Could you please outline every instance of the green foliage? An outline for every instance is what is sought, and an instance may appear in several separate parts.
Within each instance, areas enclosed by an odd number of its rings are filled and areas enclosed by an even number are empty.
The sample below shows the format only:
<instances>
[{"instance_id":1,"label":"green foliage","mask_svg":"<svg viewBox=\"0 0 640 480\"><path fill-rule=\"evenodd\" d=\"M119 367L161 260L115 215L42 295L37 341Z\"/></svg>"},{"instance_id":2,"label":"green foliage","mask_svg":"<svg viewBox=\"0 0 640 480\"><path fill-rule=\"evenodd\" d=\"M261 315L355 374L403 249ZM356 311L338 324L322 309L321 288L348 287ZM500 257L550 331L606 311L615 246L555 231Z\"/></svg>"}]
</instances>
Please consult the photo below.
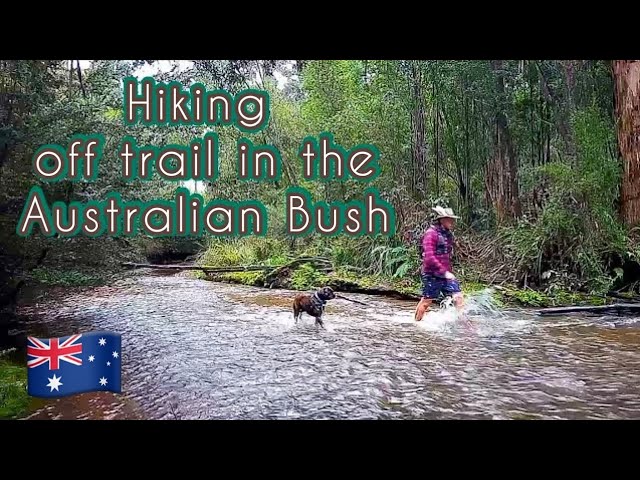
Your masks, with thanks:
<instances>
[{"instance_id":1,"label":"green foliage","mask_svg":"<svg viewBox=\"0 0 640 480\"><path fill-rule=\"evenodd\" d=\"M602 305L606 303L606 298L603 296L583 294L568 291L560 289L554 289L546 293L527 288L521 289L509 287L502 289L499 293L505 303L519 306L540 308L547 307L555 307L575 305Z\"/></svg>"},{"instance_id":2,"label":"green foliage","mask_svg":"<svg viewBox=\"0 0 640 480\"><path fill-rule=\"evenodd\" d=\"M221 240L215 239L211 240L206 250L199 256L198 263L202 265L219 267L243 265L270 265L277 266L286 263L287 259L287 250L285 242L278 239L258 237L245 237L245 238L233 240Z\"/></svg>"},{"instance_id":3,"label":"green foliage","mask_svg":"<svg viewBox=\"0 0 640 480\"><path fill-rule=\"evenodd\" d=\"M540 293L530 289L518 290L513 289L508 291L507 295L515 299L523 305L526 306L538 307L542 307L546 305L546 300L544 295Z\"/></svg>"},{"instance_id":4,"label":"green foliage","mask_svg":"<svg viewBox=\"0 0 640 480\"><path fill-rule=\"evenodd\" d=\"M465 293L470 294L482 291L489 287L489 285L479 282L467 281L463 281L462 284Z\"/></svg>"},{"instance_id":5,"label":"green foliage","mask_svg":"<svg viewBox=\"0 0 640 480\"><path fill-rule=\"evenodd\" d=\"M343 266L337 268L335 275L332 275L332 279L334 278L339 281L361 286L365 288L369 288L381 285L385 280L376 275L364 274L359 271L354 271L352 267Z\"/></svg>"},{"instance_id":6,"label":"green foliage","mask_svg":"<svg viewBox=\"0 0 640 480\"><path fill-rule=\"evenodd\" d=\"M326 275L317 271L311 264L303 264L292 273L291 280L291 286L296 290L308 290L313 288L317 288L325 284L328 280Z\"/></svg>"},{"instance_id":7,"label":"green foliage","mask_svg":"<svg viewBox=\"0 0 640 480\"><path fill-rule=\"evenodd\" d=\"M573 123L580 162L580 186L588 200L590 209L596 213L611 213L612 206L618 197L618 188L621 172L621 166L617 158L614 154L616 150L615 132L610 120L604 117L593 106L580 111L576 112Z\"/></svg>"},{"instance_id":8,"label":"green foliage","mask_svg":"<svg viewBox=\"0 0 640 480\"><path fill-rule=\"evenodd\" d=\"M371 251L371 256L374 261L372 264L372 271L376 274L386 275L394 278L403 277L415 270L418 263L417 255L414 253L416 249L411 247L401 246L389 247L391 246L382 245L375 248Z\"/></svg>"},{"instance_id":9,"label":"green foliage","mask_svg":"<svg viewBox=\"0 0 640 480\"><path fill-rule=\"evenodd\" d=\"M0 418L18 418L24 415L27 411L29 403L29 397L27 393L27 370L25 366L13 364L5 359L0 358Z\"/></svg>"},{"instance_id":10,"label":"green foliage","mask_svg":"<svg viewBox=\"0 0 640 480\"><path fill-rule=\"evenodd\" d=\"M253 257L253 253L250 248L243 244L236 244L229 242L212 242L204 253L200 256L199 263L203 265L219 267L241 265L249 265Z\"/></svg>"},{"instance_id":11,"label":"green foliage","mask_svg":"<svg viewBox=\"0 0 640 480\"><path fill-rule=\"evenodd\" d=\"M263 286L264 278L264 274L261 272L232 272L219 276L224 280L240 284L251 286Z\"/></svg>"},{"instance_id":12,"label":"green foliage","mask_svg":"<svg viewBox=\"0 0 640 480\"><path fill-rule=\"evenodd\" d=\"M620 168L617 158L613 154L613 130L609 122L594 108L587 108L575 113L573 121L579 162L577 166L556 162L547 164L528 171L523 182L525 189L532 189L541 184L547 185L548 198L541 213L534 220L524 219L514 226L503 230L506 247L513 255L515 266L539 278L548 270L565 270L586 280L592 293L605 293L621 275L610 275L611 260L627 255L628 246L624 228L619 222L616 214Z\"/></svg>"},{"instance_id":13,"label":"green foliage","mask_svg":"<svg viewBox=\"0 0 640 480\"><path fill-rule=\"evenodd\" d=\"M310 120L315 127L320 130L336 130L336 120L340 123L341 118L338 114L345 112L359 92L361 84L360 79L362 75L361 62L346 60L324 60L310 62L304 70L302 86L309 96L302 107L302 115Z\"/></svg>"},{"instance_id":14,"label":"green foliage","mask_svg":"<svg viewBox=\"0 0 640 480\"><path fill-rule=\"evenodd\" d=\"M104 278L99 275L94 275L84 272L73 270L62 270L50 268L40 267L30 272L33 279L41 283L49 285L72 286L90 286L102 284L104 282Z\"/></svg>"},{"instance_id":15,"label":"green foliage","mask_svg":"<svg viewBox=\"0 0 640 480\"><path fill-rule=\"evenodd\" d=\"M203 271L199 270L195 270L187 273L188 276L192 278L203 280L207 280L207 276Z\"/></svg>"},{"instance_id":16,"label":"green foliage","mask_svg":"<svg viewBox=\"0 0 640 480\"><path fill-rule=\"evenodd\" d=\"M357 266L359 262L358 259L361 259L369 249L368 241L357 241L354 239L344 237L346 238L337 238L333 241L329 250L330 257L335 265L339 266L344 265Z\"/></svg>"},{"instance_id":17,"label":"green foliage","mask_svg":"<svg viewBox=\"0 0 640 480\"><path fill-rule=\"evenodd\" d=\"M158 80L201 81L208 86L236 89L252 86L270 92L271 116L268 128L253 138L254 143L273 144L282 154L283 179L279 182L237 182L236 145L242 134L231 128L214 128L220 139L220 178L214 183L203 182L205 199L260 200L269 214L268 238L201 240L205 246L198 262L214 266L249 265L284 265L293 255L325 255L344 273L361 279L392 280L413 289L419 262L415 246L400 235L426 221L432 204L448 205L463 215L462 225L498 234L511 267L553 296L567 288L603 292L626 279L614 267L640 259L640 245L631 242L616 216L621 172L616 152L611 79L607 61L508 60L495 71L490 61L363 61L359 60L309 61L300 73L283 67L283 62L263 60L198 60L186 73L175 70L158 75ZM119 191L125 199L171 198L175 183L155 179L149 182L123 182L117 150L123 135L133 135L140 145L185 144L204 133L205 127L130 127L122 125L122 77L132 74L142 61L95 61L83 75L83 85L65 61L5 61L0 68L1 85L16 89L0 100L0 113L12 111L13 118L0 118L0 149L10 147L9 155L1 155L0 242L3 248L15 241L13 231L25 193L33 182L31 155L40 144L54 142L64 145L74 133L104 132L107 141L98 179L90 183L61 182L43 185L48 200L75 201L102 200L109 191ZM283 193L292 184L307 188L317 202L360 200L365 187L376 186L395 207L398 221L396 238L310 238L291 240L286 234ZM303 137L330 130L336 141L348 149L360 143L372 143L379 149L382 174L370 185L352 181L323 183L302 179L298 150ZM496 156L496 113L504 112L515 155L522 200L531 199L535 190L545 190L547 197L541 210L495 232L493 200L487 195L487 166ZM84 255L77 263L107 261L116 248L155 258L203 249L195 242L172 239L137 238L112 240L92 239L91 259ZM30 238L11 248L13 259L36 258L48 246L50 256L84 252L86 244L71 240ZM59 284L89 284L96 279L91 272L38 269L32 275L41 282ZM309 269L299 269L296 279L300 288L315 279ZM276 66L290 81L281 91L271 73ZM492 260L469 257L463 267ZM503 79L504 92L498 92L499 78ZM415 154L424 147L424 156Z\"/></svg>"}]
</instances>

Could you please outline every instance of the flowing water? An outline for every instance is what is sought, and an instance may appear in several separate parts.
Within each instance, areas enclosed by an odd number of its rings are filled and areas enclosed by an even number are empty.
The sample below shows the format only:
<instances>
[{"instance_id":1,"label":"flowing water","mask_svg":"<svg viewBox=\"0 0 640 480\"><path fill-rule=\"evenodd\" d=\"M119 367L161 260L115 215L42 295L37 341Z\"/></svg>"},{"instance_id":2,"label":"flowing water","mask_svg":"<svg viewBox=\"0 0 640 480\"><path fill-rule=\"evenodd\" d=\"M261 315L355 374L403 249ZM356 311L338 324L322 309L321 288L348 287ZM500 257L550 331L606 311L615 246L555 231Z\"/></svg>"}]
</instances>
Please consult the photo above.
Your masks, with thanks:
<instances>
[{"instance_id":1,"label":"flowing water","mask_svg":"<svg viewBox=\"0 0 640 480\"><path fill-rule=\"evenodd\" d=\"M110 286L41 299L22 307L22 312L35 319L27 326L29 335L62 336L93 330L111 330L122 334L123 394L86 394L38 404L30 418L258 419L640 419L640 319L624 317L539 317L523 311L502 311L491 304L487 291L468 299L466 310L471 325L457 319L454 307L431 311L420 324L413 321L414 303L350 294L366 306L339 299L329 301L324 319L327 330L316 329L312 318L304 315L296 326L290 308L293 292L226 285L176 276L145 274Z\"/></svg>"}]
</instances>

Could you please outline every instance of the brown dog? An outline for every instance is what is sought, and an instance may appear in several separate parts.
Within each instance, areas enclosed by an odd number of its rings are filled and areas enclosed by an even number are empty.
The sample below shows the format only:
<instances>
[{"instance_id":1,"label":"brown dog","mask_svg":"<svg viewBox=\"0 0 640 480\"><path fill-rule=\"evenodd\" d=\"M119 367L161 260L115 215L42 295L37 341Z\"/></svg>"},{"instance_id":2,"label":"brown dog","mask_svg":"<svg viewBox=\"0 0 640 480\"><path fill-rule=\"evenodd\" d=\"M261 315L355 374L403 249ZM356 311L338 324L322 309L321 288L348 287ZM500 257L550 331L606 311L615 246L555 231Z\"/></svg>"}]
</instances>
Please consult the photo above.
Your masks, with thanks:
<instances>
[{"instance_id":1,"label":"brown dog","mask_svg":"<svg viewBox=\"0 0 640 480\"><path fill-rule=\"evenodd\" d=\"M324 287L319 289L313 294L300 294L295 297L293 303L293 310L295 322L297 323L303 312L315 318L315 325L325 328L321 318L327 301L336 298L335 294L330 287Z\"/></svg>"}]
</instances>

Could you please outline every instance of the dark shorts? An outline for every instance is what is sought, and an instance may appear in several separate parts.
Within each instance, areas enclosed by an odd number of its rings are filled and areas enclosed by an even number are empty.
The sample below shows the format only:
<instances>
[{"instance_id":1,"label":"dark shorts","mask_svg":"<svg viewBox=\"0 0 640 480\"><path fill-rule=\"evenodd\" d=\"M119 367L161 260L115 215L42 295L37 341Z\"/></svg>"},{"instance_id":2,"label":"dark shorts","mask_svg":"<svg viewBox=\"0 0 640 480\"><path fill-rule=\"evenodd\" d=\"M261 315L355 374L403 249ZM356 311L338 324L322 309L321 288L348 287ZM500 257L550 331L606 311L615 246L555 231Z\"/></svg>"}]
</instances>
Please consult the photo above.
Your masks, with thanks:
<instances>
[{"instance_id":1,"label":"dark shorts","mask_svg":"<svg viewBox=\"0 0 640 480\"><path fill-rule=\"evenodd\" d=\"M438 277L427 274L421 274L423 288L422 289L422 295L424 298L436 300L442 293L443 296L452 295L461 291L459 284L456 280L448 280L442 277Z\"/></svg>"}]
</instances>

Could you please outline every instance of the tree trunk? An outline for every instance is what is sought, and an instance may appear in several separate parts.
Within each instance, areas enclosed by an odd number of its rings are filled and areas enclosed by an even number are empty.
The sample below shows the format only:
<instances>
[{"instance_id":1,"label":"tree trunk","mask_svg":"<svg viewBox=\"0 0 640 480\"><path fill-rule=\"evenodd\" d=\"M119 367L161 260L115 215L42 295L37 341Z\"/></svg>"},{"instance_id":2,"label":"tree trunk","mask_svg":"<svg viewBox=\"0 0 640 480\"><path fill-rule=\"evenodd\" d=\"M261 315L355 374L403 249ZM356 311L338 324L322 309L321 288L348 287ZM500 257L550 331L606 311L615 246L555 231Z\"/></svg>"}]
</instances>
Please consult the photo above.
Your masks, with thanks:
<instances>
[{"instance_id":1,"label":"tree trunk","mask_svg":"<svg viewBox=\"0 0 640 480\"><path fill-rule=\"evenodd\" d=\"M613 70L615 85L615 107L617 126L618 145L623 161L623 177L621 187L621 213L622 219L626 225L632 227L640 224L640 60L613 60Z\"/></svg>"},{"instance_id":2,"label":"tree trunk","mask_svg":"<svg viewBox=\"0 0 640 480\"><path fill-rule=\"evenodd\" d=\"M552 109L556 109L557 120L555 123L557 127L564 144L565 150L573 161L576 155L575 146L569 120L573 109L572 101L575 84L572 61L562 61L558 62L563 66L565 73L565 89L559 92L553 88L539 62L534 63L541 81L540 85L544 96L548 121L552 121ZM546 160L545 163L549 162L550 148L551 123L547 123L547 133L546 137L547 149L545 156Z\"/></svg>"},{"instance_id":3,"label":"tree trunk","mask_svg":"<svg viewBox=\"0 0 640 480\"><path fill-rule=\"evenodd\" d=\"M469 221L471 212L470 189L471 188L469 176L470 166L471 161L470 148L469 116L469 98L466 94L466 88L463 92L463 97L465 125L465 152L464 175L464 192L461 187L460 191L463 195L464 209L464 214L467 221Z\"/></svg>"},{"instance_id":4,"label":"tree trunk","mask_svg":"<svg viewBox=\"0 0 640 480\"><path fill-rule=\"evenodd\" d=\"M434 169L435 175L435 186L436 196L440 196L439 177L439 136L438 113L438 105L436 93L436 85L437 81L433 81L433 127L434 147L433 149L434 155L433 155L435 167Z\"/></svg>"},{"instance_id":5,"label":"tree trunk","mask_svg":"<svg viewBox=\"0 0 640 480\"><path fill-rule=\"evenodd\" d=\"M521 211L517 174L517 164L513 145L509 130L505 111L506 99L501 60L492 60L491 65L496 77L496 91L497 103L495 111L494 150L493 158L488 162L486 179L488 196L495 209L498 224L503 224L514 218L520 217Z\"/></svg>"},{"instance_id":6,"label":"tree trunk","mask_svg":"<svg viewBox=\"0 0 640 480\"><path fill-rule=\"evenodd\" d=\"M412 185L417 198L424 199L426 195L427 187L427 162L426 129L422 71L417 61L411 62L411 86L413 105L411 116L411 120L412 140L411 145L413 165L416 178L413 179Z\"/></svg>"},{"instance_id":7,"label":"tree trunk","mask_svg":"<svg viewBox=\"0 0 640 480\"><path fill-rule=\"evenodd\" d=\"M528 81L529 85L529 99L530 101L528 106L529 114L530 138L530 148L531 146L530 162L531 166L535 166L535 147L534 124L534 105L533 101L534 95L533 82L533 78L531 67L530 68L529 77ZM534 65L531 62L530 65Z\"/></svg>"},{"instance_id":8,"label":"tree trunk","mask_svg":"<svg viewBox=\"0 0 640 480\"><path fill-rule=\"evenodd\" d=\"M79 82L83 96L84 97L86 97L86 92L85 87L83 82L81 66L80 65L79 60L76 60L77 72Z\"/></svg>"}]
</instances>

